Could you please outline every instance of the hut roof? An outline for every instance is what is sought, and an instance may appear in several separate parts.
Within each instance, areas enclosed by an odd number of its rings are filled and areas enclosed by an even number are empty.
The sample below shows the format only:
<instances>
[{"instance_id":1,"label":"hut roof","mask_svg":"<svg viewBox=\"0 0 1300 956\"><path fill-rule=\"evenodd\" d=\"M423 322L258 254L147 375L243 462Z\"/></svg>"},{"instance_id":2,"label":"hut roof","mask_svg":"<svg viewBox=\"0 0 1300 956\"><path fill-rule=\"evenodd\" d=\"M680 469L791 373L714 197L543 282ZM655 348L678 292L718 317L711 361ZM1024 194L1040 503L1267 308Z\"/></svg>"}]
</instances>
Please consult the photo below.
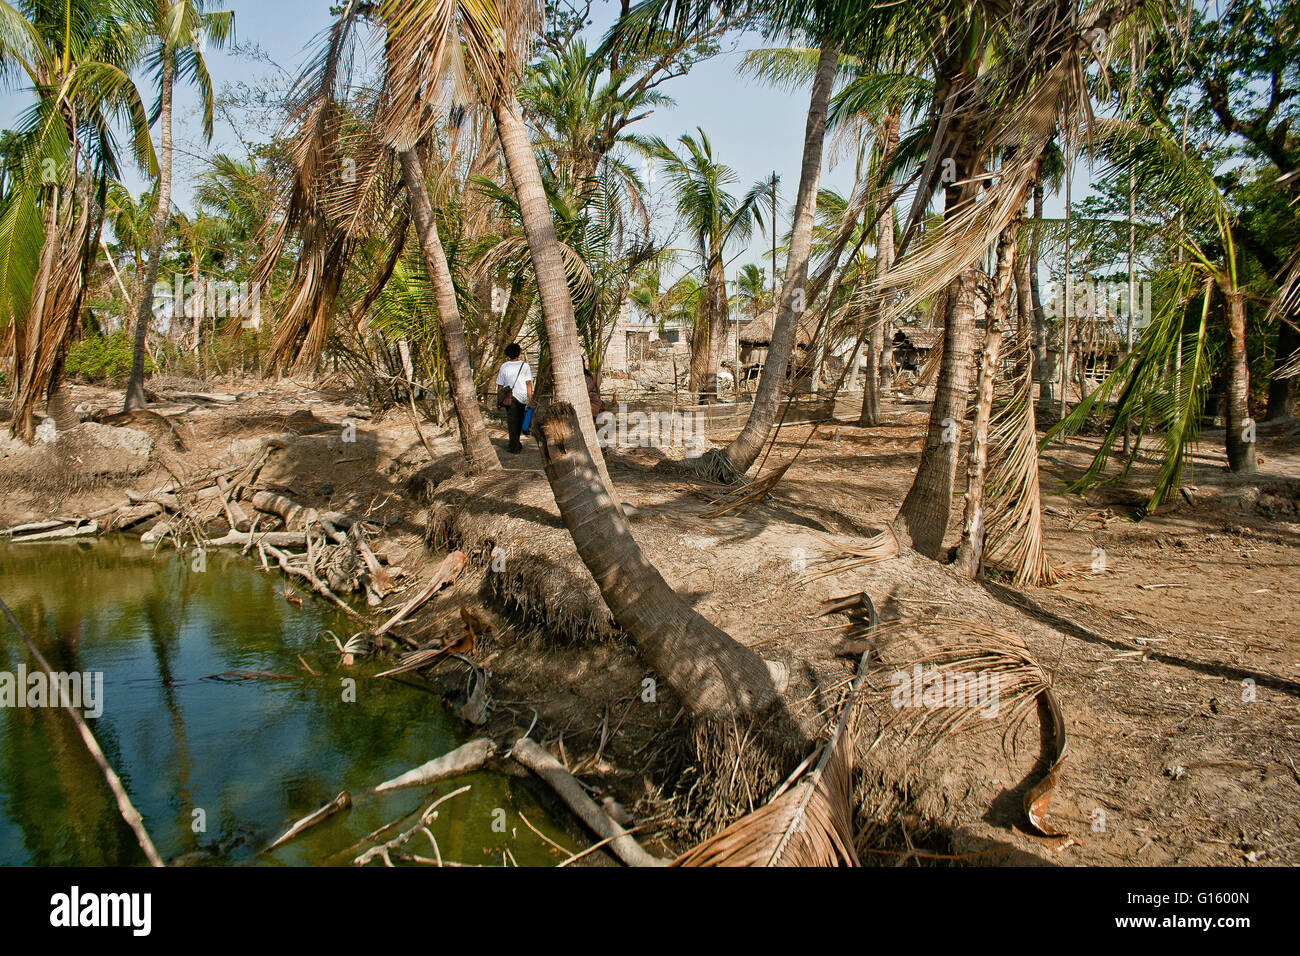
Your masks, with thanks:
<instances>
[{"instance_id":1,"label":"hut roof","mask_svg":"<svg viewBox=\"0 0 1300 956\"><path fill-rule=\"evenodd\" d=\"M770 343L774 329L776 314L776 308L769 308L740 330L739 337L742 344L761 345ZM811 345L815 327L812 323L812 315L806 312L798 327L796 344L805 348Z\"/></svg>"},{"instance_id":2,"label":"hut roof","mask_svg":"<svg viewBox=\"0 0 1300 956\"><path fill-rule=\"evenodd\" d=\"M907 326L902 326L897 329L895 337L901 336L914 348L918 350L928 350L934 348L943 333L942 328L930 328Z\"/></svg>"}]
</instances>

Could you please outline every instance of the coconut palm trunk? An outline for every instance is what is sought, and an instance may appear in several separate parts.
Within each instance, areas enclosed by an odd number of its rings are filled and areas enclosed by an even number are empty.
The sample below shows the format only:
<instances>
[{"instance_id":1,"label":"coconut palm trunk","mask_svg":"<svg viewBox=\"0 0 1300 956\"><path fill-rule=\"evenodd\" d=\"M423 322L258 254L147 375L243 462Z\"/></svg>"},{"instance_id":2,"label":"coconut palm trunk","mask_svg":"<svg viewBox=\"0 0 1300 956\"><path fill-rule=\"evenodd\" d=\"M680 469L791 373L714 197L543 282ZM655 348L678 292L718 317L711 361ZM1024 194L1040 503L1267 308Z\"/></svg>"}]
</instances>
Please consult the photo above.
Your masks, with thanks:
<instances>
[{"instance_id":1,"label":"coconut palm trunk","mask_svg":"<svg viewBox=\"0 0 1300 956\"><path fill-rule=\"evenodd\" d=\"M454 285L427 191L423 165L414 148L400 153L403 176L425 267L434 289L439 325L447 360L446 369L453 404L459 426L462 448L471 473L482 473L501 469L500 461L490 441L477 397L464 328L457 304Z\"/></svg>"},{"instance_id":2,"label":"coconut palm trunk","mask_svg":"<svg viewBox=\"0 0 1300 956\"><path fill-rule=\"evenodd\" d=\"M128 411L145 408L144 379L147 335L153 312L153 290L158 276L167 223L170 211L170 198L172 187L172 117L175 58L173 52L164 48L160 85L159 140L158 161L159 177L155 200L156 204L145 273L141 284L133 346L132 366L125 397L124 410Z\"/></svg>"},{"instance_id":3,"label":"coconut palm trunk","mask_svg":"<svg viewBox=\"0 0 1300 956\"><path fill-rule=\"evenodd\" d=\"M502 149L519 204L521 218L529 246L550 353L553 382L552 401L573 406L581 434L614 509L620 510L598 442L583 370L583 353L574 315L572 299L550 208L519 103L512 89L505 89L494 100L493 109Z\"/></svg>"},{"instance_id":4,"label":"coconut palm trunk","mask_svg":"<svg viewBox=\"0 0 1300 956\"><path fill-rule=\"evenodd\" d=\"M950 518L951 502L962 438L962 427L967 411L972 381L975 329L974 307L977 278L974 268L958 276L948 288L944 313L944 341L935 395L920 463L913 483L899 513L899 520L912 539L912 545L919 552L933 558L938 557Z\"/></svg>"},{"instance_id":5,"label":"coconut palm trunk","mask_svg":"<svg viewBox=\"0 0 1300 956\"><path fill-rule=\"evenodd\" d=\"M883 296L873 296L871 308L868 368L859 425L870 427L879 423L879 406L882 387L882 365L886 337L884 325L886 306ZM887 190L883 190L878 205L877 233L875 273L877 277L887 274L893 267L895 248L894 224L891 199ZM899 135L899 121L896 114L890 114L883 121L881 135L884 149L883 156L890 156L897 147ZM890 359L892 368L892 348Z\"/></svg>"},{"instance_id":6,"label":"coconut palm trunk","mask_svg":"<svg viewBox=\"0 0 1300 956\"><path fill-rule=\"evenodd\" d=\"M681 698L691 715L706 717L738 716L760 712L776 700L777 693L764 661L700 615L678 596L641 552L618 508L608 499L580 431L579 420L568 403L553 402L539 430L546 473L563 520L585 565L591 572L618 626L632 638L645 660Z\"/></svg>"},{"instance_id":7,"label":"coconut palm trunk","mask_svg":"<svg viewBox=\"0 0 1300 956\"><path fill-rule=\"evenodd\" d=\"M599 452L585 382L571 296L541 178L514 92L503 90L493 104L501 145L515 188L536 278L553 368L554 392L538 428L548 479L562 519L617 623L695 716L719 716L758 713L775 701L778 695L763 661L702 617L677 596L643 555L628 529Z\"/></svg>"},{"instance_id":8,"label":"coconut palm trunk","mask_svg":"<svg viewBox=\"0 0 1300 956\"><path fill-rule=\"evenodd\" d=\"M922 455L914 481L900 509L896 523L911 537L912 546L919 552L933 558L939 556L950 518L953 491L962 441L962 433L971 391L975 349L975 298L977 290L977 269L973 265L956 277L944 291L944 334L939 373ZM970 182L976 170L971 156L956 156L956 182L946 188L945 216L950 218L963 203L972 200L974 189Z\"/></svg>"},{"instance_id":9,"label":"coconut palm trunk","mask_svg":"<svg viewBox=\"0 0 1300 956\"><path fill-rule=\"evenodd\" d=\"M1257 469L1254 428L1249 411L1249 370L1246 343L1246 305L1243 291L1234 289L1226 292L1226 334L1228 346L1227 375L1226 443L1230 470L1239 473L1255 473Z\"/></svg>"},{"instance_id":10,"label":"coconut palm trunk","mask_svg":"<svg viewBox=\"0 0 1300 956\"><path fill-rule=\"evenodd\" d=\"M1294 314L1281 316L1275 350L1274 373L1269 386L1267 403L1266 420L1272 421L1292 418L1295 395L1295 378L1281 378L1276 374L1287 366L1300 348L1300 333L1291 321L1300 321L1300 316Z\"/></svg>"},{"instance_id":11,"label":"coconut palm trunk","mask_svg":"<svg viewBox=\"0 0 1300 956\"><path fill-rule=\"evenodd\" d=\"M796 340L797 326L806 307L808 268L820 178L828 106L840 49L838 44L828 43L821 48L808 110L800 178L793 219L790 245L786 263L786 273L772 338L750 414L742 431L720 454L734 473L743 473L751 467L768 439L777 417L779 404L786 389L786 379Z\"/></svg>"},{"instance_id":12,"label":"coconut palm trunk","mask_svg":"<svg viewBox=\"0 0 1300 956\"><path fill-rule=\"evenodd\" d=\"M1032 311L1032 340L1034 369L1033 373L1039 385L1038 402L1041 407L1049 407L1052 401L1052 387L1047 375L1047 338L1046 317L1042 297L1039 277L1041 224L1044 212L1044 187L1040 179L1033 184L1033 214L1037 225L1030 239L1028 249L1028 270L1029 300Z\"/></svg>"}]
</instances>

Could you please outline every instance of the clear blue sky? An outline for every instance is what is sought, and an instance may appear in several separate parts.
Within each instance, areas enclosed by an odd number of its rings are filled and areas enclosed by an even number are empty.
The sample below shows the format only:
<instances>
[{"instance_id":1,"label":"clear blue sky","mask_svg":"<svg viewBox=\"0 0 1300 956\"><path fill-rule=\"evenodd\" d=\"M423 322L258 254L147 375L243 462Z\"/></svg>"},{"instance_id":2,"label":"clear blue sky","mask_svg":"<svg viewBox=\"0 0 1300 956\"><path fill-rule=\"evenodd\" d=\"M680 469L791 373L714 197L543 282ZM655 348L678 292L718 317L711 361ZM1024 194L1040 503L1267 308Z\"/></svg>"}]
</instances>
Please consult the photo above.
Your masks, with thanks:
<instances>
[{"instance_id":1,"label":"clear blue sky","mask_svg":"<svg viewBox=\"0 0 1300 956\"><path fill-rule=\"evenodd\" d=\"M716 156L736 170L735 192L742 193L775 170L781 176L782 201L788 203L797 187L809 91L774 90L735 73L743 52L762 43L758 36L743 36L718 57L696 65L689 75L667 82L660 89L675 100L675 106L658 110L632 128L639 134L661 136L668 141L702 126L712 140ZM207 60L216 91L241 83L253 84L265 78L296 76L330 22L328 0L228 0L225 8L235 10L237 39L240 45L256 45L272 63L227 51L208 51ZM229 124L219 117L212 146L203 145L197 97L192 87L178 90L176 116L177 168L174 201L188 209L191 199L190 181L204 169L202 154L219 150L242 153L240 141ZM833 166L834 151L829 149L821 183L845 193L853 186L853 158L846 149ZM30 102L30 94L11 91L0 94L0 120L9 126ZM754 261L766 267L770 238L756 234L747 252L734 259L727 273L732 277L742 263ZM610 0L598 0L593 11L592 43L615 18L618 6ZM139 176L127 175L127 184L137 193L145 184ZM1062 202L1048 198L1048 215L1061 215ZM244 128L242 136L255 140L266 136ZM781 233L788 229L788 212L781 210ZM1086 172L1075 181L1082 198ZM142 81L142 93L148 101L155 95Z\"/></svg>"}]
</instances>

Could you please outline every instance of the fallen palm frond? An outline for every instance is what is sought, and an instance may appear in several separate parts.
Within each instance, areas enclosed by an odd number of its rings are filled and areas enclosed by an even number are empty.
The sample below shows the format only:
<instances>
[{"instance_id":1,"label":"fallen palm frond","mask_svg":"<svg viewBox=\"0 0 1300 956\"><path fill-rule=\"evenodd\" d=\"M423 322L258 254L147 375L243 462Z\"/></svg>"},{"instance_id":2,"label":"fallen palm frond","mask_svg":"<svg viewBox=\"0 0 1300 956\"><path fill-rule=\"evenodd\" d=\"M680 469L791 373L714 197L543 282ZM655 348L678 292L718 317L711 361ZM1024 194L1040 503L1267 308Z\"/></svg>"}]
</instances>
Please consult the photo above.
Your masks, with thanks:
<instances>
[{"instance_id":1,"label":"fallen palm frond","mask_svg":"<svg viewBox=\"0 0 1300 956\"><path fill-rule=\"evenodd\" d=\"M854 678L829 740L822 747L815 766L800 782L785 790L796 778L792 776L770 801L673 861L673 866L860 866L854 846L851 782L856 707L867 672L869 649L862 654ZM860 598L868 616L868 638L879 618L865 593ZM796 770L796 776L811 762L811 757Z\"/></svg>"},{"instance_id":2,"label":"fallen palm frond","mask_svg":"<svg viewBox=\"0 0 1300 956\"><path fill-rule=\"evenodd\" d=\"M1066 742L1064 724L1050 678L1021 639L1011 633L970 620L942 617L923 622L899 623L876 633L875 647L889 653L890 685L877 687L870 696L895 712L889 723L901 731L904 739L923 739L929 749L943 739L970 728L979 719L1000 721L1003 725L1002 738L1003 748L1014 752L1014 744L1031 710L1036 709L1048 730L1046 750L1047 772L1025 795L1024 806L1030 825L1042 836L1063 836L1045 823L1044 816L1062 773ZM928 635L938 632L936 644Z\"/></svg>"},{"instance_id":3,"label":"fallen palm frond","mask_svg":"<svg viewBox=\"0 0 1300 956\"><path fill-rule=\"evenodd\" d=\"M741 479L733 489L717 498L713 507L701 513L702 518L716 518L732 513L739 513L764 500L782 479L795 460L791 460L761 476L750 481Z\"/></svg>"},{"instance_id":4,"label":"fallen palm frond","mask_svg":"<svg viewBox=\"0 0 1300 956\"><path fill-rule=\"evenodd\" d=\"M888 528L857 547L846 547L826 539L828 550L825 556L821 560L828 563L835 562L832 566L809 573L802 578L805 583L846 572L895 557L899 554L899 545L897 537L892 528Z\"/></svg>"}]
</instances>

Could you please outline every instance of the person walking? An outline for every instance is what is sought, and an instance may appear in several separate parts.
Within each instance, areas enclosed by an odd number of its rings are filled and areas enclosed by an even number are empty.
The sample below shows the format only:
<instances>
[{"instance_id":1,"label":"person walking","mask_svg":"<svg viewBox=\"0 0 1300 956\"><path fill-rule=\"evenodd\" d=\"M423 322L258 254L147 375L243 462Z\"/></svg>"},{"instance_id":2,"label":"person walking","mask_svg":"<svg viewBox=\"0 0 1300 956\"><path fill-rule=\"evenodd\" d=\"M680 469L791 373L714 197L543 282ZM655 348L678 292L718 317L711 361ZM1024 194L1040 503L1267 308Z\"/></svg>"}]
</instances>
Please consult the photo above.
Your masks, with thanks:
<instances>
[{"instance_id":1,"label":"person walking","mask_svg":"<svg viewBox=\"0 0 1300 956\"><path fill-rule=\"evenodd\" d=\"M505 347L506 360L501 366L496 382L498 389L498 406L506 410L509 444L507 450L514 455L522 452L521 436L526 410L532 403L533 391L533 378L530 366L522 357L522 351L518 343L511 343Z\"/></svg>"}]
</instances>

